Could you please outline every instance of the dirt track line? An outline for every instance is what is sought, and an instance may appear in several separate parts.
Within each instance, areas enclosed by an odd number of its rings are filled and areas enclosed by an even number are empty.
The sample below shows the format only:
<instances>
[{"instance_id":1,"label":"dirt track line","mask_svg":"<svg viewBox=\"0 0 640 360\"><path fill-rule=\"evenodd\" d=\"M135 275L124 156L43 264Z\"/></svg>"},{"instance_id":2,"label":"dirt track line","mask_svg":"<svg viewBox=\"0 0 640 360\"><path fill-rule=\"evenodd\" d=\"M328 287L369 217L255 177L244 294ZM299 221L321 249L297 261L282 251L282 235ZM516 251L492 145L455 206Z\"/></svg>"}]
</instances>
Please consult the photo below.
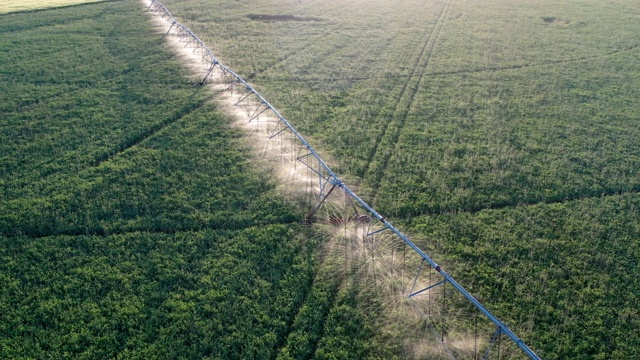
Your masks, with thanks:
<instances>
[{"instance_id":1,"label":"dirt track line","mask_svg":"<svg viewBox=\"0 0 640 360\"><path fill-rule=\"evenodd\" d=\"M261 70L257 72L253 79L255 79L263 75L276 66L284 62L293 56L307 49L312 45L321 41L333 34L325 34L310 42L298 51L293 51L281 58L277 60L272 64ZM279 81L288 82L292 81L301 82L306 82L307 80L299 78L294 80L286 79L282 80L270 78L270 79L266 76L264 77L272 81ZM348 79L363 79L361 80L380 78L373 76L365 76L363 77L354 77ZM334 45L334 49L341 49L347 46L349 44L338 47ZM343 79L328 79L325 81L338 81ZM391 42L387 41L384 46L384 48L388 47ZM397 38L397 33L393 36Z\"/></svg>"},{"instance_id":2,"label":"dirt track line","mask_svg":"<svg viewBox=\"0 0 640 360\"><path fill-rule=\"evenodd\" d=\"M53 20L49 23L36 24L32 26L20 27L4 30L0 30L0 34L33 30L45 27L50 27L70 24L86 20L96 20L108 12L106 8L95 14L78 17L69 17L69 18ZM22 14L57 10L62 9L86 6L97 5L123 1L125 0L108 0L104 1L99 1L95 2L74 4L47 8L34 9L0 14L0 19L5 16L9 16L17 14Z\"/></svg>"},{"instance_id":3,"label":"dirt track line","mask_svg":"<svg viewBox=\"0 0 640 360\"><path fill-rule=\"evenodd\" d=\"M47 27L52 27L62 25L67 25L71 24L85 20L98 18L95 16L85 16L81 17L69 18L62 21L57 21L49 23L43 24L38 24L28 27L18 27L5 30L0 30L0 34L19 32L26 31L36 30L40 28ZM13 14L18 14L16 13L9 13L7 14L0 15L0 19L3 16Z\"/></svg>"},{"instance_id":4,"label":"dirt track line","mask_svg":"<svg viewBox=\"0 0 640 360\"><path fill-rule=\"evenodd\" d=\"M407 79L404 84L396 101L396 106L393 113L395 114L398 110L400 102L403 97L410 82L416 72L417 67L418 67L429 43L429 39L435 30L437 23L436 24L433 30L427 35L424 44L415 60L410 73L407 77ZM376 139L375 143L367 158L367 162L369 166L365 171L365 176L372 171L371 165L375 156L378 152L380 143L385 136L389 126L386 126L381 133ZM444 6L438 21L439 22L445 7Z\"/></svg>"},{"instance_id":5,"label":"dirt track line","mask_svg":"<svg viewBox=\"0 0 640 360\"><path fill-rule=\"evenodd\" d=\"M429 72L422 74L405 75L369 76L334 78L292 78L268 79L273 82L324 82L347 81L359 81L375 79L411 78L416 77L420 77L424 75L431 76L441 76L487 72L524 69L531 68L563 64L586 61L613 56L623 53L632 51L640 48L640 43L626 48L612 51L604 54L588 57L578 58L563 60L557 60L548 62L528 64L522 64L500 67L486 68L471 70L460 70L437 72Z\"/></svg>"},{"instance_id":6,"label":"dirt track line","mask_svg":"<svg viewBox=\"0 0 640 360\"><path fill-rule=\"evenodd\" d=\"M307 302L311 293L311 290L315 280L315 276L311 275L313 276L309 276L309 280L305 287L298 290L303 294L302 299L299 303L295 304L291 313L292 314L287 322L286 332L278 339L274 348L274 354L279 355L282 351L288 344L288 338L293 331L294 333L294 327L295 321L302 308Z\"/></svg>"},{"instance_id":7,"label":"dirt track line","mask_svg":"<svg viewBox=\"0 0 640 360\"><path fill-rule=\"evenodd\" d=\"M74 83L73 85L69 85L70 89L62 89L58 92L47 97L42 97L37 99L37 101L34 101L21 107L19 106L6 113L22 113L33 110L36 108L46 106L51 102L58 99L66 97L72 98L77 93L86 91L85 87L89 85L82 83L82 87L79 83ZM90 84L91 88L98 88L105 84L109 84L113 80L105 80L102 78ZM37 81L31 81L27 84L35 84ZM4 124L0 124L0 127L6 125ZM77 86L74 89L73 86Z\"/></svg>"},{"instance_id":8,"label":"dirt track line","mask_svg":"<svg viewBox=\"0 0 640 360\"><path fill-rule=\"evenodd\" d=\"M313 294L313 289L317 286L321 287L324 285L317 285L318 282L328 282L328 301L325 308L322 310L321 321L314 323L320 327L318 334L307 340L310 348L307 352L305 358L313 358L317 352L320 341L324 336L326 331L326 326L324 326L330 314L336 303L342 280L338 277L331 277L321 269L315 271L310 285L305 296L304 300L296 310L287 333L283 337L283 341L274 353L276 357L281 354L283 349L289 345L289 338L294 332L299 331L307 332L311 330L309 322L304 322L296 328L296 321L299 316L304 316L301 312L305 305L310 301ZM298 349L297 356L301 355ZM328 277L323 280L320 277Z\"/></svg>"},{"instance_id":9,"label":"dirt track line","mask_svg":"<svg viewBox=\"0 0 640 360\"><path fill-rule=\"evenodd\" d=\"M604 54L588 57L578 58L563 60L558 60L540 63L515 65L500 67L488 68L472 70L462 70L446 72L438 72L428 73L427 75L437 76L448 75L465 74L487 72L522 69L540 67L586 61L613 56L619 54L632 51L636 49L640 48L640 44L636 44L636 45L623 49L612 51Z\"/></svg>"},{"instance_id":10,"label":"dirt track line","mask_svg":"<svg viewBox=\"0 0 640 360\"><path fill-rule=\"evenodd\" d=\"M252 228L259 227L261 224L253 224L235 227L232 223L231 226L221 226L217 227L211 226L204 226L197 228L160 229L156 228L137 228L122 230L114 229L116 230L100 228L90 230L82 229L74 229L63 231L42 233L17 230L20 233L0 233L0 235L8 238L23 237L33 239L37 239L49 237L64 236L83 236L106 237L117 235L123 235L136 233L159 234L163 234L172 235L180 233L205 231L209 230L230 231L239 231ZM298 221L293 222L275 221L271 221L268 225L290 225L295 226L300 225Z\"/></svg>"},{"instance_id":11,"label":"dirt track line","mask_svg":"<svg viewBox=\"0 0 640 360\"><path fill-rule=\"evenodd\" d=\"M161 131L178 122L183 118L200 109L206 104L206 101L202 101L196 104L192 104L185 106L172 116L159 123L152 125L144 131L138 134L132 138L128 139L121 143L112 151L101 155L96 158L91 165L90 165L85 168L96 167L102 163L111 159L119 154L124 152L134 147L151 138Z\"/></svg>"},{"instance_id":12,"label":"dirt track line","mask_svg":"<svg viewBox=\"0 0 640 360\"><path fill-rule=\"evenodd\" d=\"M431 212L427 211L414 214L410 216L420 216L421 215L434 216L446 214L476 214L483 211L487 211L495 210L497 211L509 208L515 208L519 206L528 206L545 205L560 204L569 202L607 197L619 196L627 194L640 194L640 184L638 184L627 190L606 190L594 191L590 194L583 195L575 194L570 196L558 197L537 201L510 201L492 206L468 208L456 208L456 210L444 210L437 212ZM404 214L401 216L405 217L409 216L408 214Z\"/></svg>"},{"instance_id":13,"label":"dirt track line","mask_svg":"<svg viewBox=\"0 0 640 360\"><path fill-rule=\"evenodd\" d=\"M305 51L313 45L323 40L332 34L325 34L313 40L311 40L301 48L295 51L291 51L287 54L277 59L273 62L258 70L252 78L255 79L260 77L274 68L279 65L283 63L292 57L300 53L301 52Z\"/></svg>"},{"instance_id":14,"label":"dirt track line","mask_svg":"<svg viewBox=\"0 0 640 360\"><path fill-rule=\"evenodd\" d=\"M173 116L168 118L161 122L152 125L132 138L126 139L109 152L97 155L95 159L86 165L74 169L75 172L83 171L90 168L96 167L122 153L140 144L144 141L151 138L159 132L177 122L184 117L201 108L205 105L206 101L203 101L199 103L184 107ZM47 171L41 173L38 181L42 181L50 176L60 173L62 169L57 170ZM21 185L22 190L33 182L27 182ZM52 160L44 165L54 162Z\"/></svg>"},{"instance_id":15,"label":"dirt track line","mask_svg":"<svg viewBox=\"0 0 640 360\"><path fill-rule=\"evenodd\" d=\"M329 48L322 48L325 50L321 54L315 55L314 54L308 63L302 67L307 68L314 68L315 64L319 64L319 60L325 59L327 54L337 53L342 49L346 48L350 44L343 42L337 42ZM256 76L250 77L252 78L247 77L247 81L255 80ZM279 64L275 64L268 69L271 69ZM299 54L300 52L295 53L291 55ZM306 48L311 47L312 43ZM291 56L287 57L291 59ZM282 62L278 63L281 64ZM316 42L311 42L314 43Z\"/></svg>"},{"instance_id":16,"label":"dirt track line","mask_svg":"<svg viewBox=\"0 0 640 360\"><path fill-rule=\"evenodd\" d=\"M396 148L401 134L406 122L411 107L414 102L428 66L445 21L444 20L451 6L452 1L450 0L443 8L441 12L434 28L427 38L419 58L408 79L403 88L395 108L393 118L398 124L391 131L389 145L392 149ZM380 145L389 132L386 130L392 127L390 123L385 129L379 141L376 142L375 151L368 161L370 165L365 176L372 181L370 187L372 190L372 197L374 205L377 197L380 183L387 169L391 154L384 156L381 160L381 164L378 169L373 169L371 165L376 156L380 151ZM405 96L406 91L411 80L414 76L417 66L421 61L424 55L424 63L417 77L417 82L409 95L409 99L404 106L402 100Z\"/></svg>"},{"instance_id":17,"label":"dirt track line","mask_svg":"<svg viewBox=\"0 0 640 360\"><path fill-rule=\"evenodd\" d=\"M410 75L387 76L389 75L381 76L370 75L360 76L355 76L336 78L323 78L315 77L311 78L295 77L269 77L263 73L258 75L264 75L264 78L270 82L281 82L285 83L294 82L309 82L318 83L329 82L333 83L339 81L361 81L382 79L405 78L410 79ZM379 48L378 52L386 51L393 42L398 36L397 32L394 36L386 40ZM374 74L379 71L375 69L366 69L367 74Z\"/></svg>"}]
</instances>

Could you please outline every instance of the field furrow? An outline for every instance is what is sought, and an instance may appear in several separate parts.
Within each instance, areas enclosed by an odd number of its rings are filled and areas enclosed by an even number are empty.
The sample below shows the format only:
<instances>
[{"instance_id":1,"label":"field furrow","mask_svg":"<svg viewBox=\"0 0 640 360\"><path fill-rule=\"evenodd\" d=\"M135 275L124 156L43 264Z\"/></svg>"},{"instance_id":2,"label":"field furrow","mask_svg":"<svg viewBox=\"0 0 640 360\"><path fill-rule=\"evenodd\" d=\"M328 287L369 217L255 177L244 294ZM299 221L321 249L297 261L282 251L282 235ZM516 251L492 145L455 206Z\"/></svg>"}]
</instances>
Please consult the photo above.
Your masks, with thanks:
<instances>
[{"instance_id":1,"label":"field furrow","mask_svg":"<svg viewBox=\"0 0 640 360\"><path fill-rule=\"evenodd\" d=\"M402 181L384 180L385 195L382 205L402 216L440 212L475 211L479 209L558 201L567 198L581 198L599 194L633 191L637 186L638 151L632 145L639 134L633 125L635 116L622 105L636 103L631 94L634 87L620 71L634 74L637 66L628 61L634 57L632 51L615 57L582 64L581 68L567 67L544 67L515 71L442 77L429 88L421 91L418 102L426 105L425 110L414 109L398 150L390 160L391 168L401 176ZM603 97L610 97L619 105L603 101ZM548 82L532 80L537 78L555 79ZM404 194L399 198L393 194Z\"/></svg>"},{"instance_id":2,"label":"field furrow","mask_svg":"<svg viewBox=\"0 0 640 360\"><path fill-rule=\"evenodd\" d=\"M270 63L266 64L261 68L257 70L253 78L258 79L268 77L270 71L277 70L278 67L282 67L289 59L295 56L298 56L299 53L308 51L314 44L325 41L331 35L327 34L323 34L309 41L302 46L296 49L292 50ZM249 77L247 80L251 80Z\"/></svg>"},{"instance_id":3,"label":"field furrow","mask_svg":"<svg viewBox=\"0 0 640 360\"><path fill-rule=\"evenodd\" d=\"M284 359L477 358L491 337L490 325L475 334L477 313L446 284L407 300L405 283L413 278L432 284L433 269L416 275L417 262L406 258L406 246L384 232L371 235L370 245L355 235L336 204L325 205L329 225L297 226L306 205L285 200L268 161L251 153L251 142L203 87L195 88L184 57L175 56L139 1L113 1L0 15L0 291L0 358L146 358ZM502 0L409 0L289 1L163 0L178 20L196 33L223 63L248 80L308 140L339 177L434 259L544 359L630 359L640 352L638 313L640 240L640 110L639 11L637 0L563 2ZM504 337L490 357L521 358L517 347Z\"/></svg>"},{"instance_id":4,"label":"field furrow","mask_svg":"<svg viewBox=\"0 0 640 360\"><path fill-rule=\"evenodd\" d=\"M606 57L613 56L636 50L636 49L640 48L640 44L609 52L604 54L587 57L562 60L558 60L546 62L529 64L522 64L500 67L496 67L472 70L465 70L442 72L435 72L427 73L427 75L432 76L467 74L510 70L525 69L535 67L540 67L569 64L579 62L590 61L600 59Z\"/></svg>"},{"instance_id":5,"label":"field furrow","mask_svg":"<svg viewBox=\"0 0 640 360\"><path fill-rule=\"evenodd\" d=\"M286 339L276 351L277 359L288 359L295 358L299 359L312 358L316 352L319 344L325 333L327 319L337 297L340 284L340 279L335 278L333 269L329 267L321 265L316 274L309 293L307 294L304 302L297 312L287 334Z\"/></svg>"},{"instance_id":6,"label":"field furrow","mask_svg":"<svg viewBox=\"0 0 640 360\"><path fill-rule=\"evenodd\" d=\"M139 134L133 134L133 137L126 139L118 145L110 152L99 155L90 165L92 167L96 167L118 155L139 145L145 141L150 139L160 132L168 128L172 125L193 113L194 112L200 110L205 104L204 100L201 103L189 104L179 110L159 123L154 124Z\"/></svg>"},{"instance_id":7,"label":"field furrow","mask_svg":"<svg viewBox=\"0 0 640 360\"><path fill-rule=\"evenodd\" d=\"M6 19L15 19L18 21L7 21L0 25L0 34L9 34L14 32L35 31L42 30L42 28L47 28L66 25L71 25L80 22L90 20L94 20L103 14L92 12L83 14L81 11L75 11L66 11L61 14L54 14L48 18L44 18L34 17L33 21L31 21L22 14L10 14L12 13L1 15Z\"/></svg>"},{"instance_id":8,"label":"field furrow","mask_svg":"<svg viewBox=\"0 0 640 360\"><path fill-rule=\"evenodd\" d=\"M238 231L249 230L256 227L254 223L230 222L214 224L213 225L203 224L197 227L164 227L142 226L138 228L127 226L120 228L112 228L96 226L92 227L67 228L60 231L53 229L48 233L39 231L29 232L29 230L23 228L14 233L7 231L2 232L0 236L11 237L18 237L35 240L46 238L61 237L76 237L78 236L101 237L142 234L156 234L173 235L177 233L192 232L215 231ZM270 225L284 226L289 227L296 227L300 223L298 219L274 219L269 222Z\"/></svg>"},{"instance_id":9,"label":"field furrow","mask_svg":"<svg viewBox=\"0 0 640 360\"><path fill-rule=\"evenodd\" d=\"M633 259L637 250L637 202L640 162L637 106L640 80L637 56L638 10L631 0L617 0L613 3L590 1L588 7L546 0L525 4L511 0L473 1L376 2L355 0L336 4L308 2L285 11L276 1L259 3L260 12L332 19L315 27L337 34L332 39L351 42L306 68L278 65L253 83L305 135L319 152L332 154L332 169L356 183L366 200L374 199L377 210L400 223L421 247L438 259L544 358L606 357L614 353L622 358L638 349L638 337L614 336L604 326L582 326L606 321L619 334L634 317L633 306L638 287L627 274L635 273ZM279 52L241 49L249 38L249 45L264 31L264 50L270 46L292 49L308 40L282 36L283 44L273 45L272 39L286 32L276 27L303 32L310 26L283 22L274 27L250 23L244 31L220 21L211 21L207 40L228 44L219 48L229 66L250 69L270 60L256 57ZM317 344L316 356L335 355L348 348L355 355L358 350L328 335ZM217 15L230 22L242 19L246 13L256 13L251 6L235 5L228 15ZM454 308L460 318L439 322L436 326L471 326L462 308ZM447 356L425 346L421 339L409 357ZM204 12L187 10L188 18L194 18L206 33ZM359 308L371 313L380 308L360 298ZM451 342L454 351L472 357L468 347ZM335 44L325 39L313 48L337 49ZM329 315L326 326L340 333L333 320L338 317ZM611 266L622 252L621 272ZM367 194L365 188L375 188L375 195ZM426 34L424 24L435 24ZM301 333L299 343L309 343ZM194 2L171 0L181 5ZM621 311L624 322L613 313Z\"/></svg>"},{"instance_id":10,"label":"field furrow","mask_svg":"<svg viewBox=\"0 0 640 360\"><path fill-rule=\"evenodd\" d=\"M91 24L100 23L101 15L87 21L59 26L52 30L35 34L18 32L2 37L0 45L10 55L3 67L7 75L1 78L3 120L0 129L0 157L3 163L0 175L3 179L2 199L10 199L19 196L20 188L39 181L48 174L71 173L92 166L150 135L184 112L202 104L204 100L190 84L176 82L184 76L179 72L169 73L166 62L169 54L155 54L153 59L137 59L131 55L130 47L114 41L110 37L131 37L127 29L105 25L95 28ZM148 39L144 44L151 47L160 45L156 40ZM105 9L98 9L94 13L104 14ZM48 48L44 44L55 46L55 50ZM69 33L78 34L70 38ZM16 92L20 89L29 91Z\"/></svg>"},{"instance_id":11,"label":"field furrow","mask_svg":"<svg viewBox=\"0 0 640 360\"><path fill-rule=\"evenodd\" d=\"M59 25L5 33L0 38L0 51L5 55L0 66L1 111L0 124L0 358L103 358L274 358L277 344L282 344L313 280L315 239L295 224L300 217L290 205L281 201L266 174L255 166L241 134L229 127L231 120L223 115L191 81L186 70L164 46L164 39L156 33L135 1L112 1L83 6L0 16L0 26L13 30L29 23L55 22ZM71 22L57 21L80 13L84 20Z\"/></svg>"},{"instance_id":12,"label":"field furrow","mask_svg":"<svg viewBox=\"0 0 640 360\"><path fill-rule=\"evenodd\" d=\"M55 8L75 6L102 1L105 0L49 0L45 1L23 0L18 1L14 0L5 0L0 6L0 14L16 12L22 12Z\"/></svg>"},{"instance_id":13,"label":"field furrow","mask_svg":"<svg viewBox=\"0 0 640 360\"><path fill-rule=\"evenodd\" d=\"M418 90L422 84L423 77L427 68L442 28L445 19L451 6L451 1L449 1L443 7L436 23L433 29L426 38L424 45L401 91L394 110L393 115L388 124L377 141L368 160L369 166L365 175L365 182L372 192L371 197L375 203L377 196L380 181L384 178L390 156L391 157L402 132L407 119L407 116L414 102ZM409 89L409 84L413 81L416 75L415 82ZM381 143L383 145L381 150L380 148Z\"/></svg>"}]
</instances>

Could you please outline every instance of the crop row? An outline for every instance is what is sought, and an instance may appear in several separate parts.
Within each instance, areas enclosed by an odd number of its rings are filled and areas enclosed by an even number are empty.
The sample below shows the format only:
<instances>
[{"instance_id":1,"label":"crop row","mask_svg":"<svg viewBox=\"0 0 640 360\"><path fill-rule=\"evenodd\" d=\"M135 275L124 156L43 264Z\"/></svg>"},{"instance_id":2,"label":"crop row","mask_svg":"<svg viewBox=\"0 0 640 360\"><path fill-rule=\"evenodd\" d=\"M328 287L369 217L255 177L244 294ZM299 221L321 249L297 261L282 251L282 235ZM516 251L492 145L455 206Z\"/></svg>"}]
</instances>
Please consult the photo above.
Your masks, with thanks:
<instances>
[{"instance_id":1,"label":"crop row","mask_svg":"<svg viewBox=\"0 0 640 360\"><path fill-rule=\"evenodd\" d=\"M253 4L168 0L167 5L239 74L256 78L254 84L322 153L330 153L337 163L332 168L339 174L359 178L363 198L394 220L399 218L424 248L430 248L476 294L512 326L544 358L577 358L630 357L640 348L637 338L624 335L638 299L627 295L638 292L638 283L631 277L637 256L637 198L640 163L638 121L640 79L637 10L632 1L621 0L609 5L590 0L588 7L545 1L524 5L512 0L496 0L483 3L434 1L417 8L413 2L351 1L343 4L303 2L284 9L276 1ZM251 20L247 15L256 13L325 19L312 22ZM420 58L430 41L435 41L427 62ZM611 309L625 313L621 319ZM553 308L566 309L567 316Z\"/></svg>"},{"instance_id":2,"label":"crop row","mask_svg":"<svg viewBox=\"0 0 640 360\"><path fill-rule=\"evenodd\" d=\"M136 2L115 2L0 16L0 50L4 55L0 70L0 285L0 358L76 357L81 358L274 358L297 344L293 333L304 328L310 355L318 348L329 358L336 347L325 344L324 334L330 331L333 339L345 344L354 334L337 332L324 321L336 317L334 303L349 310L332 277L316 278L314 251L318 239L295 224L301 216L292 206L279 199L273 183L250 161L249 152L240 133L229 127L230 119L222 115L201 88L190 81L186 69L179 65ZM306 310L321 308L319 315Z\"/></svg>"},{"instance_id":3,"label":"crop row","mask_svg":"<svg viewBox=\"0 0 640 360\"><path fill-rule=\"evenodd\" d=\"M640 289L638 260L640 256L640 243L637 238L640 227L640 197L637 193L548 204L541 204L496 210L484 210L473 214L465 213L418 217L407 220L406 225L411 233L418 234L425 239L420 243L446 260L445 265L475 294L498 316L506 320L515 332L523 334L543 358L553 359L572 358L628 358L640 348L640 335L632 330L638 327L638 309Z\"/></svg>"}]
</instances>

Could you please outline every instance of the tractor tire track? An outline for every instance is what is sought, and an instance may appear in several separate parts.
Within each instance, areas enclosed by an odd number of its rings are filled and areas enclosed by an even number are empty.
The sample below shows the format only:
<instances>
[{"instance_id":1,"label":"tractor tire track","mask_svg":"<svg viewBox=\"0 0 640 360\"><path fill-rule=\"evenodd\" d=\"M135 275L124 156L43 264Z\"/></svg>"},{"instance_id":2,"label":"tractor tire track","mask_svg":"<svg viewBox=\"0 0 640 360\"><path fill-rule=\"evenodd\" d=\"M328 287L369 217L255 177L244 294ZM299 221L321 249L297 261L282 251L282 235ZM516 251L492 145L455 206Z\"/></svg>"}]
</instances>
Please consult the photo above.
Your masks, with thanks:
<instances>
[{"instance_id":1,"label":"tractor tire track","mask_svg":"<svg viewBox=\"0 0 640 360\"><path fill-rule=\"evenodd\" d=\"M369 187L372 191L371 198L374 204L378 194L379 186L388 166L389 160L399 140L401 134L406 122L411 107L414 102L435 48L447 15L451 7L452 0L445 4L431 33L428 35L423 48L416 62L408 79L405 83L397 102L393 115L393 120L383 131L376 144L369 158L369 167L365 173L365 177L369 182ZM418 78L414 86L408 94L408 100L403 102L411 81L414 76ZM390 153L384 154L385 149L392 148ZM381 147L388 137L387 146ZM379 157L381 157L379 162L374 161ZM419 73L415 74L419 67ZM423 65L419 66L421 62Z\"/></svg>"},{"instance_id":2,"label":"tractor tire track","mask_svg":"<svg viewBox=\"0 0 640 360\"><path fill-rule=\"evenodd\" d=\"M640 183L625 189L618 190L612 189L590 190L583 193L578 192L565 196L559 194L545 199L519 200L515 199L487 206L476 206L463 208L448 209L444 209L440 211L423 211L418 214L412 214L411 216L417 215L418 216L422 215L435 216L445 214L476 214L485 211L500 210L525 206L549 205L558 204L584 200L618 196L640 194ZM402 216L409 216L409 214L405 214Z\"/></svg>"},{"instance_id":3,"label":"tractor tire track","mask_svg":"<svg viewBox=\"0 0 640 360\"><path fill-rule=\"evenodd\" d=\"M486 72L493 72L509 70L513 70L533 68L557 65L574 63L604 58L632 51L636 49L640 48L640 43L623 49L611 51L604 54L594 56L561 60L556 60L540 63L524 64L520 64L500 67L484 68L472 70L461 70L438 72L429 73L426 75L438 76L479 73Z\"/></svg>"},{"instance_id":4,"label":"tractor tire track","mask_svg":"<svg viewBox=\"0 0 640 360\"><path fill-rule=\"evenodd\" d=\"M285 349L289 348L288 350L292 352L293 357L300 359L310 359L314 358L320 342L325 337L326 327L326 323L331 311L335 307L342 280L340 277L333 276L330 272L330 268L321 265L320 269L316 270L304 300L297 309L292 321L286 334L274 353L274 359L284 353ZM295 335L302 333L306 335L304 342L304 346L299 346L290 347L290 340L297 341Z\"/></svg>"},{"instance_id":5,"label":"tractor tire track","mask_svg":"<svg viewBox=\"0 0 640 360\"><path fill-rule=\"evenodd\" d=\"M404 84L396 101L396 106L394 110L394 114L397 112L399 105L401 99L403 98L407 88L412 78L414 78L416 71L426 49L428 45L430 37L435 29L435 26L433 31L427 35L425 42L414 62L410 74L406 76L407 79ZM369 164L369 168L365 170L365 175L371 171L371 164L375 156L378 152L379 145L386 134L388 127L384 127L382 132L376 139L375 143L369 154L367 158L367 163ZM366 79L366 77L359 77L356 79Z\"/></svg>"},{"instance_id":6,"label":"tractor tire track","mask_svg":"<svg viewBox=\"0 0 640 360\"><path fill-rule=\"evenodd\" d=\"M253 81L259 78L268 78L267 73L276 67L284 64L287 60L292 58L311 48L318 43L319 40L327 38L330 36L336 34L328 34L321 37L317 40L311 41L300 50L292 52L270 64L266 66L262 69L258 69L255 73L245 77L246 81ZM308 59L304 60L305 66L296 66L301 69L312 68L318 63L318 59L322 59L326 58L327 54L330 54L338 52L348 46L348 43L338 41L334 41L331 47L327 48L323 48L322 52L319 52Z\"/></svg>"},{"instance_id":7,"label":"tractor tire track","mask_svg":"<svg viewBox=\"0 0 640 360\"><path fill-rule=\"evenodd\" d=\"M11 238L14 237L22 237L32 239L39 239L49 237L65 236L69 237L78 236L105 237L138 233L174 235L179 233L209 231L240 231L254 228L260 224L252 223L247 224L241 221L239 222L226 222L222 225L209 224L197 227L171 228L149 227L137 227L121 229L111 229L100 227L95 227L91 229L87 229L80 227L58 231L47 231L36 229L24 229L12 228L8 231L0 231L0 236ZM294 222L279 220L269 221L269 225L277 225L300 226L299 221Z\"/></svg>"},{"instance_id":8,"label":"tractor tire track","mask_svg":"<svg viewBox=\"0 0 640 360\"><path fill-rule=\"evenodd\" d=\"M307 42L304 46L297 50L291 51L283 56L277 59L273 62L265 66L257 71L253 77L253 79L264 77L266 73L267 73L276 67L282 64L292 57L300 53L305 51L313 45L322 41L326 38L332 34L325 34Z\"/></svg>"},{"instance_id":9,"label":"tractor tire track","mask_svg":"<svg viewBox=\"0 0 640 360\"><path fill-rule=\"evenodd\" d=\"M471 74L487 72L496 72L501 71L525 69L549 66L573 63L587 61L609 57L633 51L640 48L640 43L623 49L611 51L604 54L587 57L551 61L539 63L524 64L520 64L487 68L457 70L436 72L428 72L423 74L401 75L369 76L358 76L338 78L297 78L293 77L287 78L278 78L270 79L270 81L285 82L315 82L320 83L324 82L347 81L357 81L390 79L399 78L405 78L409 79L424 76L422 75L433 76L443 76L463 74Z\"/></svg>"},{"instance_id":10,"label":"tractor tire track","mask_svg":"<svg viewBox=\"0 0 640 360\"><path fill-rule=\"evenodd\" d=\"M183 118L205 106L206 100L201 102L186 105L173 114L162 121L151 125L145 129L142 130L130 138L124 140L108 151L101 154L97 154L93 160L88 161L83 165L73 169L74 173L97 167L124 152L139 145L146 140L151 138L161 131L169 127L179 121ZM45 168L40 172L37 182L39 183L51 176L61 173L65 171L64 167L54 168L47 168L47 166L55 163L59 159L55 159L38 165ZM28 186L34 183L28 179L25 179L14 185L19 187L22 191Z\"/></svg>"},{"instance_id":11,"label":"tractor tire track","mask_svg":"<svg viewBox=\"0 0 640 360\"><path fill-rule=\"evenodd\" d=\"M325 34L321 34L312 40L308 41L305 45L298 50L289 52L289 53L277 59L270 64L265 66L257 71L253 77L253 79L265 78L270 81L295 82L303 82L307 81L305 78L293 77L275 78L277 77L269 77L267 73L279 65L285 62L289 59L305 51L306 51L314 45L321 43L326 39L333 35L347 35L352 31L350 30L346 32L333 32ZM397 31L392 38L387 39L380 48L387 49L392 42L392 40L398 37ZM350 77L344 79L375 79L380 77L372 76L364 76L360 77ZM334 45L333 49L342 49L348 46L349 44L343 41L343 46ZM327 81L332 81L343 80L338 78L331 79L327 78L323 78ZM311 80L320 82L323 80L319 78L311 78Z\"/></svg>"},{"instance_id":12,"label":"tractor tire track","mask_svg":"<svg viewBox=\"0 0 640 360\"><path fill-rule=\"evenodd\" d=\"M47 20L37 24L29 24L22 26L16 26L9 28L4 28L0 25L0 34L21 32L26 31L37 30L43 27L51 27L63 25L69 25L88 20L96 20L109 13L109 9L105 7L106 8L92 15L53 17L47 19ZM82 7L99 5L124 1L126 0L107 0L109 1L83 3L59 6L47 8L43 8L28 10L24 10L0 14L0 18L12 16L18 14L34 13L59 10Z\"/></svg>"},{"instance_id":13,"label":"tractor tire track","mask_svg":"<svg viewBox=\"0 0 640 360\"><path fill-rule=\"evenodd\" d=\"M151 138L161 131L180 121L180 120L205 106L206 101L201 101L194 104L187 104L171 116L160 122L152 125L143 131L131 138L125 140L114 149L112 151L99 155L87 168L95 167L132 148Z\"/></svg>"},{"instance_id":14,"label":"tractor tire track","mask_svg":"<svg viewBox=\"0 0 640 360\"><path fill-rule=\"evenodd\" d=\"M272 83L312 83L316 84L331 83L331 84L342 81L349 81L351 86L354 82L373 80L399 78L411 78L407 75L401 76L381 76L371 75L377 73L378 69L366 69L365 71L367 75L359 76L331 77L311 77L289 76L271 77L266 73L279 64L274 64L274 66L270 67L263 72L257 74L253 79L261 79L266 80ZM381 53L388 50L392 43L398 38L398 34L396 33L381 43L376 49L376 51ZM294 53L287 56L287 59L297 54ZM327 35L318 39L321 40L329 36ZM281 63L287 60L286 59L280 62ZM373 84L375 87L377 84Z\"/></svg>"},{"instance_id":15,"label":"tractor tire track","mask_svg":"<svg viewBox=\"0 0 640 360\"><path fill-rule=\"evenodd\" d=\"M64 19L60 19L56 21L56 19L51 20L46 23L36 24L29 26L16 26L11 28L5 29L0 29L0 34L14 33L30 31L39 29L45 27L52 27L64 25L69 25L80 22L88 20L94 20L100 17L98 16L83 16L81 17L71 17ZM11 13L0 15L0 19L5 16L12 14L21 13L16 11L15 13ZM39 11L44 11L42 10L36 10Z\"/></svg>"}]
</instances>

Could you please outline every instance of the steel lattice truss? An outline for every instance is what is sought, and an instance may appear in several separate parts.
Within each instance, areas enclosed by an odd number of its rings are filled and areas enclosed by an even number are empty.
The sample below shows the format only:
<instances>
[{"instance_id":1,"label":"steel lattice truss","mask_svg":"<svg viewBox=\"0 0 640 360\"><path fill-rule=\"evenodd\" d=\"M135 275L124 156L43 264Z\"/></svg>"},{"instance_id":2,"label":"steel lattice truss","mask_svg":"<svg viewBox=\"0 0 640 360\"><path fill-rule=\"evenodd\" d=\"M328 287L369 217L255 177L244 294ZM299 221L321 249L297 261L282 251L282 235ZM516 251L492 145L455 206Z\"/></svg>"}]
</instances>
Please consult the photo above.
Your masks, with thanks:
<instances>
[{"instance_id":1,"label":"steel lattice truss","mask_svg":"<svg viewBox=\"0 0 640 360\"><path fill-rule=\"evenodd\" d=\"M214 71L218 72L225 91L235 94L235 105L248 109L248 122L261 122L267 139L287 138L286 145L294 156L290 156L290 160L303 166L313 178L314 203L302 223L310 224L314 222L319 211L326 204L332 196L344 199L345 207L350 209L350 216L329 216L329 222L334 225L341 225L349 221L361 229L360 234L361 240L373 249L380 244L382 234L404 247L408 246L419 258L415 275L408 283L407 289L402 289L402 294L410 300L430 292L437 287L444 286L443 291L446 295L447 284L460 294L495 327L481 358L488 359L492 350L500 351L500 340L504 335L522 350L523 354L533 359L541 359L502 322L488 310L428 255L380 214L357 195L339 178L301 134L270 103L239 75L219 61L208 47L189 29L178 22L165 6L158 1L151 0L148 10L154 12L168 22L169 28L166 35L172 32L177 36L182 44L201 56L205 69L201 84L205 82ZM453 353L446 348L443 334L442 343L450 357L454 357ZM429 282L424 282L419 279L429 273ZM439 278L435 281L431 280L432 273ZM480 355L476 353L475 358Z\"/></svg>"}]
</instances>

